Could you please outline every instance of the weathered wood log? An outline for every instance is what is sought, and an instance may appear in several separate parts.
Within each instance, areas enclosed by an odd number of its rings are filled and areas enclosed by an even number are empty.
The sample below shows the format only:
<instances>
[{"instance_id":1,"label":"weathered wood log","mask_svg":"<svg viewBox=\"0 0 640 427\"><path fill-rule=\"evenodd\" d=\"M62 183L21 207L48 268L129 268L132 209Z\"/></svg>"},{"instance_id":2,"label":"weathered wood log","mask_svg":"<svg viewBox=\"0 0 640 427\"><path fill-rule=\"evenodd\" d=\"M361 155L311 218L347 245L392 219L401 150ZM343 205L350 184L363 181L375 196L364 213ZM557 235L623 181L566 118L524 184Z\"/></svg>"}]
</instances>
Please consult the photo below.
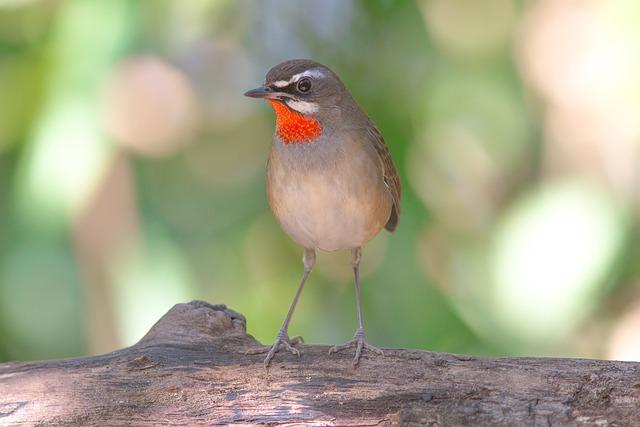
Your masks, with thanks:
<instances>
[{"instance_id":1,"label":"weathered wood log","mask_svg":"<svg viewBox=\"0 0 640 427\"><path fill-rule=\"evenodd\" d=\"M417 350L387 349L382 357L365 354L358 369L351 368L351 353L328 356L326 346L304 345L300 359L286 352L279 352L268 371L262 365L263 355L246 355L245 351L260 344L246 333L244 317L224 306L195 301L176 305L134 346L101 356L52 361L0 364L0 425L205 425L255 424L340 425L505 425L530 426L564 425L625 426L640 425L640 363L588 360L537 358L489 358L438 353Z\"/></svg>"}]
</instances>

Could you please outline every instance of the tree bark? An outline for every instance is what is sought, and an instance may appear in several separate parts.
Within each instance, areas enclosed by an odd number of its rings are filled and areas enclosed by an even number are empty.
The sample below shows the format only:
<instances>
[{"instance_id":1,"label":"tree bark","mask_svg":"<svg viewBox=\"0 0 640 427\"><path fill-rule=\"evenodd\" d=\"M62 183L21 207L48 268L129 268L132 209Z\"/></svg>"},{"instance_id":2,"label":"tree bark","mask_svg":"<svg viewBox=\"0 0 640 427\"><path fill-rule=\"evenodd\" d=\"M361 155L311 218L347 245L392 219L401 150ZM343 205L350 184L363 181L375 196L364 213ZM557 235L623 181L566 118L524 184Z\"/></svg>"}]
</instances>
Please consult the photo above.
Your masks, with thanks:
<instances>
[{"instance_id":1,"label":"tree bark","mask_svg":"<svg viewBox=\"0 0 640 427\"><path fill-rule=\"evenodd\" d=\"M640 363L590 360L537 358L490 358L438 353L417 350L387 349L383 357L366 353L357 369L351 366L352 351L327 356L328 346L302 345L300 358L280 351L267 371L262 364L264 355L245 355L246 351L260 344L245 331L245 317L223 306L196 301L176 305L134 346L101 356L51 361L0 364L0 425L85 425L108 426L135 425L215 425L242 424L313 425L495 425L534 426L561 425L625 426L640 425Z\"/></svg>"}]
</instances>

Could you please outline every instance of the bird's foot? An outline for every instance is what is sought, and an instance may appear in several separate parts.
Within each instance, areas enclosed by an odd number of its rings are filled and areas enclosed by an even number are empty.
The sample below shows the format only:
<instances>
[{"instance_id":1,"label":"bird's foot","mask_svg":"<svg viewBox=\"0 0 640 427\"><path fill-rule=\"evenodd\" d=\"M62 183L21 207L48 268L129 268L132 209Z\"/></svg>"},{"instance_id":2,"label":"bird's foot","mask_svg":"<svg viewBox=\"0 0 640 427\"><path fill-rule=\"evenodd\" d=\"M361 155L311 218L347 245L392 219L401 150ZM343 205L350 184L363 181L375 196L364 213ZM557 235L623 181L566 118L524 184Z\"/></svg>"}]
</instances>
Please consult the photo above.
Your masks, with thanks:
<instances>
[{"instance_id":1,"label":"bird's foot","mask_svg":"<svg viewBox=\"0 0 640 427\"><path fill-rule=\"evenodd\" d=\"M289 339L288 333L282 329L278 333L275 342L270 346L263 346L262 348L249 350L244 354L259 354L268 352L264 362L265 369L269 366L271 359L274 357L275 353L284 348L286 350L299 357L300 357L300 351L293 346L304 342L303 338L300 335Z\"/></svg>"},{"instance_id":2,"label":"bird's foot","mask_svg":"<svg viewBox=\"0 0 640 427\"><path fill-rule=\"evenodd\" d=\"M353 366L356 367L359 363L363 348L364 349L371 351L379 355L384 355L383 351L380 349L367 343L365 335L364 330L359 327L355 334L353 339L345 343L340 345L336 345L330 348L329 354L335 353L355 346L356 350L355 355L353 361Z\"/></svg>"}]
</instances>

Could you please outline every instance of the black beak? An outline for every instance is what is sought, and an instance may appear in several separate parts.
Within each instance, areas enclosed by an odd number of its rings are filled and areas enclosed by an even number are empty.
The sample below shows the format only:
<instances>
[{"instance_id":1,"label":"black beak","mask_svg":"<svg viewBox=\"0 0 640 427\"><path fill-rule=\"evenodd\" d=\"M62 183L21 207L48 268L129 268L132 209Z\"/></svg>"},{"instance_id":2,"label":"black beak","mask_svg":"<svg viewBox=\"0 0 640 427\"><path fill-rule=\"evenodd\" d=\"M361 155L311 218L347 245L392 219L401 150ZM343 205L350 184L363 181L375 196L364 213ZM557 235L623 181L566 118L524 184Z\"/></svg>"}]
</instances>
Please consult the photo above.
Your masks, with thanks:
<instances>
[{"instance_id":1,"label":"black beak","mask_svg":"<svg viewBox=\"0 0 640 427\"><path fill-rule=\"evenodd\" d=\"M269 98L274 97L275 94L272 89L267 86L262 86L257 88L248 91L244 93L244 96L255 98Z\"/></svg>"}]
</instances>

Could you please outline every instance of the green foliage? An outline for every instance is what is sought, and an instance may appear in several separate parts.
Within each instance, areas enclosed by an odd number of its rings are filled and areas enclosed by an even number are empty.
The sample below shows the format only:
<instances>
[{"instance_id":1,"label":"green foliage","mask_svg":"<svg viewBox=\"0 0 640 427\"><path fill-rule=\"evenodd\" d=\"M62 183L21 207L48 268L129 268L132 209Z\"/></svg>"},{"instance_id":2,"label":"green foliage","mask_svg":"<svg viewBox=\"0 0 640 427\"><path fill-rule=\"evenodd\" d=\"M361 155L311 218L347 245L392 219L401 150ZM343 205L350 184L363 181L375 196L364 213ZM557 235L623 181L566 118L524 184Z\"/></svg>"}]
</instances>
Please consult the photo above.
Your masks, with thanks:
<instances>
[{"instance_id":1,"label":"green foliage","mask_svg":"<svg viewBox=\"0 0 640 427\"><path fill-rule=\"evenodd\" d=\"M639 266L637 176L640 131L635 123L640 104L637 94L637 32L639 16L632 0L616 1L617 7L591 7L589 15L543 1L523 9L516 1L439 0L403 1L242 1L12 0L0 2L0 361L73 356L106 351L134 342L173 304L196 298L225 304L247 315L249 332L269 343L280 325L302 271L301 252L282 232L269 211L264 191L264 168L274 122L268 107L242 97L243 91L259 84L268 68L285 59L309 56L333 68L382 130L403 180L402 215L397 233L380 235L364 249L363 295L368 337L373 344L481 354L559 354L577 356L640 357L626 351L634 342L624 332L638 309ZM291 335L303 335L310 342L336 343L348 339L355 327L355 307L348 254L322 254L292 322ZM554 29L551 17L577 23L573 33ZM560 35L554 44L535 43L547 33Z\"/></svg>"}]
</instances>

